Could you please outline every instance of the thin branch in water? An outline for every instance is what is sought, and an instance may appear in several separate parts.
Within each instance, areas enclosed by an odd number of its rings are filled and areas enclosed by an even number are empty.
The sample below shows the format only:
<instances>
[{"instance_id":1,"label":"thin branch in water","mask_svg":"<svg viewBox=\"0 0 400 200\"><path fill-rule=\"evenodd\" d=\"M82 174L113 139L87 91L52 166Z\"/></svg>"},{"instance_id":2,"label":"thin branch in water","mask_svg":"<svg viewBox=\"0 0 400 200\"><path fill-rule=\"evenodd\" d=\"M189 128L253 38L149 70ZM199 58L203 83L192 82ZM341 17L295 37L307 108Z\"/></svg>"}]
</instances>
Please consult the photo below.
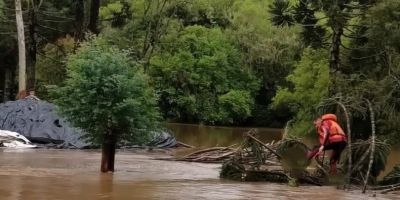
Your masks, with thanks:
<instances>
[{"instance_id":1,"label":"thin branch in water","mask_svg":"<svg viewBox=\"0 0 400 200\"><path fill-rule=\"evenodd\" d=\"M381 194L385 194L389 192L400 190L400 185L396 185L398 186L393 186L390 188L386 189L381 192Z\"/></svg>"}]
</instances>

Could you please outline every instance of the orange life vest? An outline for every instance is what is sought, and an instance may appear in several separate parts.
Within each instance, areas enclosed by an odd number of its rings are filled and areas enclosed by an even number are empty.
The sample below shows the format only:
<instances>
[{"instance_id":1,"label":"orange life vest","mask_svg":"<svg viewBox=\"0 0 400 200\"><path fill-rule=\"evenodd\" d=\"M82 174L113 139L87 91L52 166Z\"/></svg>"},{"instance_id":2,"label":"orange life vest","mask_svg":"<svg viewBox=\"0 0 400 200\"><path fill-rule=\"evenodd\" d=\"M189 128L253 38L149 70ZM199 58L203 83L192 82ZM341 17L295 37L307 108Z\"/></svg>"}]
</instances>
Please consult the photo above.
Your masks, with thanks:
<instances>
[{"instance_id":1,"label":"orange life vest","mask_svg":"<svg viewBox=\"0 0 400 200\"><path fill-rule=\"evenodd\" d=\"M320 144L324 144L324 136L323 127L327 128L328 130L328 142L331 143L337 142L346 141L346 137L345 133L338 123L337 124L337 119L336 115L332 114L326 114L321 117L322 121L322 123L320 127L318 127L318 132L319 136Z\"/></svg>"}]
</instances>

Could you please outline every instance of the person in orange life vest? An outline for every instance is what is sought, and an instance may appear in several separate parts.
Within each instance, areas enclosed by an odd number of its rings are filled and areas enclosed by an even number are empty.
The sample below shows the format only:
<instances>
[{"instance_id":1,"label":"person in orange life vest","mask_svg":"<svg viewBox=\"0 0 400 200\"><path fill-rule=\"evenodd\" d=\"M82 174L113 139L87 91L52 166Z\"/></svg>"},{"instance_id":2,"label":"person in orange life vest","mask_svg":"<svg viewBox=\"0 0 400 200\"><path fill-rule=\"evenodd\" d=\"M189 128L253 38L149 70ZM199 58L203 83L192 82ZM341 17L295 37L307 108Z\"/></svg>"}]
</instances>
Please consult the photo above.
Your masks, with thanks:
<instances>
[{"instance_id":1,"label":"person in orange life vest","mask_svg":"<svg viewBox=\"0 0 400 200\"><path fill-rule=\"evenodd\" d=\"M315 126L319 135L320 144L315 146L312 150L308 152L307 157L309 160L320 154L325 150L332 150L332 153L330 157L330 172L335 175L337 170L336 165L340 158L342 152L345 148L347 143L347 139L345 134L343 130L337 122L337 117L333 114L326 114L321 117L315 120L314 123Z\"/></svg>"}]
</instances>

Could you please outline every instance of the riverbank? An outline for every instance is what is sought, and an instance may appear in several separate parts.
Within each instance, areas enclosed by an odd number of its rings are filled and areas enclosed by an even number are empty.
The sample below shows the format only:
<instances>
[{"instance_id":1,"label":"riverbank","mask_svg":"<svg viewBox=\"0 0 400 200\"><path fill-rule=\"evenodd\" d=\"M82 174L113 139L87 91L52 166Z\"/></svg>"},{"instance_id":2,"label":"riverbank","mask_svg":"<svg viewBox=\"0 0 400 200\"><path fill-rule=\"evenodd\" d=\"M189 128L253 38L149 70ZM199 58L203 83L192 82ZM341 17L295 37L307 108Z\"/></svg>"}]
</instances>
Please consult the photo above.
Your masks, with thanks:
<instances>
[{"instance_id":1,"label":"riverbank","mask_svg":"<svg viewBox=\"0 0 400 200\"><path fill-rule=\"evenodd\" d=\"M168 154L158 152L150 153L126 151L119 151L116 156L116 172L112 174L99 174L100 152L96 150L85 151L81 150L50 150L42 149L20 150L2 150L0 152L0 196L4 199L12 200L21 199L39 200L54 199L113 199L117 200L132 199L323 199L332 199L332 195L340 199L398 199L398 193L385 195L378 194L376 198L372 198L371 194L363 195L360 191L344 192L332 187L303 186L296 188L290 187L285 184L234 182L219 179L220 164L207 164L154 160L154 158L169 156Z\"/></svg>"}]
</instances>

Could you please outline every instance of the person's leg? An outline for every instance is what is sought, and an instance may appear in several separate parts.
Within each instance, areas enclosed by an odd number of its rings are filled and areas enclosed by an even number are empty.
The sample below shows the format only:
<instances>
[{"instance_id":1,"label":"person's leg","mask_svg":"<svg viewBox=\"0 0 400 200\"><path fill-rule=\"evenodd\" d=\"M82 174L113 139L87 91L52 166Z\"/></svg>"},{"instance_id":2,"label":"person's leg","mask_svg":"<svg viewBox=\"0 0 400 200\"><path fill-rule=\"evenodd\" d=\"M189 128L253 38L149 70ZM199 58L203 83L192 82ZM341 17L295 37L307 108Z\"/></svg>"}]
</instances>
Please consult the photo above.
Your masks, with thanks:
<instances>
[{"instance_id":1,"label":"person's leg","mask_svg":"<svg viewBox=\"0 0 400 200\"><path fill-rule=\"evenodd\" d=\"M330 173L332 174L336 174L337 172L337 163L340 159L341 154L346 146L346 142L342 141L343 142L336 142L331 144L333 152L332 150L332 152L330 160Z\"/></svg>"}]
</instances>

